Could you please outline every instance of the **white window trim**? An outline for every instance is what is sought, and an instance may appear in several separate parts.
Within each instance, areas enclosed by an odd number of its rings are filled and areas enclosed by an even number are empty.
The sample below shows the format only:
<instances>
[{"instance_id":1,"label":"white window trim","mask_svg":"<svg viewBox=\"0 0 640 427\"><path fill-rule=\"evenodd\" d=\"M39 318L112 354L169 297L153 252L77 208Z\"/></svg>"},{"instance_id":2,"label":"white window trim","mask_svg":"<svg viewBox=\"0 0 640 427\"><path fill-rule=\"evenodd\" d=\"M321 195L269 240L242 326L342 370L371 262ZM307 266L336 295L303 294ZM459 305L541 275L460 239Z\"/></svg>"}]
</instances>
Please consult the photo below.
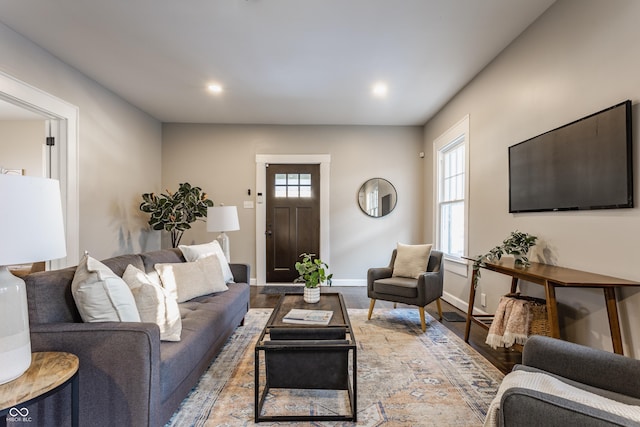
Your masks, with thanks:
<instances>
[{"instance_id":1,"label":"white window trim","mask_svg":"<svg viewBox=\"0 0 640 427\"><path fill-rule=\"evenodd\" d=\"M465 236L464 243L464 255L468 257L469 193L469 185L470 181L469 176L469 144L469 115L466 115L440 136L434 140L433 147L433 174L434 226L434 234L436 242L440 242L440 212L438 200L439 196L439 177L440 169L439 162L440 158L439 153L447 146L457 141L462 137L464 138L465 160L465 192L464 196L465 200L464 211ZM468 263L465 259L445 254L445 269L467 278L468 272Z\"/></svg>"}]
</instances>

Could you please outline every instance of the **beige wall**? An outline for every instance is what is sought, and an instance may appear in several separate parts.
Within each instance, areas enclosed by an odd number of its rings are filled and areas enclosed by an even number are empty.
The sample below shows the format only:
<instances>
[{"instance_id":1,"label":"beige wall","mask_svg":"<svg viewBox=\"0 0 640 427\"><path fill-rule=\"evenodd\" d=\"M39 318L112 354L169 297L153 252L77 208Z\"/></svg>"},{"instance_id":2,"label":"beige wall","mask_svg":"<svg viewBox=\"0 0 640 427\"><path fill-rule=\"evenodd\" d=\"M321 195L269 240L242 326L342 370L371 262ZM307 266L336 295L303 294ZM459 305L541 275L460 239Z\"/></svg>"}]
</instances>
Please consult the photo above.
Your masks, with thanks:
<instances>
[{"instance_id":1,"label":"beige wall","mask_svg":"<svg viewBox=\"0 0 640 427\"><path fill-rule=\"evenodd\" d=\"M160 242L155 233L148 234L145 230L145 217L137 210L141 193L160 189L161 124L157 121L7 27L0 23L0 70L26 83L51 94L79 108L79 148L80 251L88 250L95 258L105 258L119 254L159 248Z\"/></svg>"},{"instance_id":2,"label":"beige wall","mask_svg":"<svg viewBox=\"0 0 640 427\"><path fill-rule=\"evenodd\" d=\"M0 120L0 168L11 169L23 169L25 175L32 176L44 176L43 154L45 135L45 124L44 120Z\"/></svg>"},{"instance_id":3,"label":"beige wall","mask_svg":"<svg viewBox=\"0 0 640 427\"><path fill-rule=\"evenodd\" d=\"M241 230L229 233L232 260L252 264L252 277L256 278L255 209L242 209L244 200L255 200L256 174L255 154L331 154L330 191L330 235L331 267L336 283L364 283L368 267L387 265L391 251L398 242L419 243L423 232L422 208L423 204L423 159L418 158L422 147L422 127L326 126L200 125L196 124L163 124L162 179L164 188L175 189L180 182L187 182L200 186L209 194L216 205L238 205ZM371 177L383 177L392 182L398 191L398 206L388 217L376 219L365 216L357 206L357 192L362 184ZM215 239L216 233L207 233L203 222L198 224L183 237L183 244L201 243ZM246 196L249 188L253 196Z\"/></svg>"},{"instance_id":4,"label":"beige wall","mask_svg":"<svg viewBox=\"0 0 640 427\"><path fill-rule=\"evenodd\" d=\"M600 211L519 214L508 214L507 147L516 143L628 99L634 102L633 122L640 123L640 114L637 104L640 99L640 57L636 54L640 41L640 34L637 30L637 18L640 14L640 2L629 0L602 1L594 0L560 0L497 58L425 126L425 151L431 153L433 140L466 114L470 114L470 194L469 255L476 255L487 251L516 229L537 235L540 240L534 259L545 247L549 254L543 260L560 265L640 281L639 251L636 237L640 235L640 212L638 208ZM578 289L561 289L556 293L560 303L562 336L572 341L610 350L612 349L602 291ZM626 289L618 294L625 353L640 359L640 289ZM508 279L489 272L483 274L478 291L488 294L488 312L494 311L499 297L508 290ZM449 295L467 301L469 280L447 272L445 288ZM638 189L638 126L634 124L635 185ZM526 291L541 297L541 287L529 284ZM431 189L431 176L427 173L426 186ZM427 211L432 211L432 204L427 202ZM636 190L636 205L640 202Z\"/></svg>"}]
</instances>

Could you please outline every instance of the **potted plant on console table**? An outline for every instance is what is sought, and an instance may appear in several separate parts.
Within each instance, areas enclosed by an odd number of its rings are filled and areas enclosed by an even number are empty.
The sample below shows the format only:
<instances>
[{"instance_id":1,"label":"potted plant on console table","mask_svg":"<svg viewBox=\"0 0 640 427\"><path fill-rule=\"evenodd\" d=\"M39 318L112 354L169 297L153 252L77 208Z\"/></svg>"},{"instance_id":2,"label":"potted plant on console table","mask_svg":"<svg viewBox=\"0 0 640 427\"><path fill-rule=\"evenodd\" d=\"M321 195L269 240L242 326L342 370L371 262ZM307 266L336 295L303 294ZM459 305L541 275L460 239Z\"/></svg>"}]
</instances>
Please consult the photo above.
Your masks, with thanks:
<instances>
[{"instance_id":1,"label":"potted plant on console table","mask_svg":"<svg viewBox=\"0 0 640 427\"><path fill-rule=\"evenodd\" d=\"M473 286L476 287L480 274L480 268L484 266L484 261L500 260L503 254L513 255L515 259L514 262L516 266L528 267L530 263L527 256L530 248L536 245L537 237L523 232L516 231L511 232L508 238L504 240L502 244L495 247L485 254L477 256L474 260L473 266L474 276L474 281Z\"/></svg>"},{"instance_id":2,"label":"potted plant on console table","mask_svg":"<svg viewBox=\"0 0 640 427\"><path fill-rule=\"evenodd\" d=\"M333 274L326 275L325 269L328 269L328 264L317 258L314 259L315 254L302 253L300 256L303 260L296 262L295 267L300 275L294 282L305 282L304 297L304 301L308 303L317 303L320 299L320 285L326 281L329 286L331 286Z\"/></svg>"}]
</instances>

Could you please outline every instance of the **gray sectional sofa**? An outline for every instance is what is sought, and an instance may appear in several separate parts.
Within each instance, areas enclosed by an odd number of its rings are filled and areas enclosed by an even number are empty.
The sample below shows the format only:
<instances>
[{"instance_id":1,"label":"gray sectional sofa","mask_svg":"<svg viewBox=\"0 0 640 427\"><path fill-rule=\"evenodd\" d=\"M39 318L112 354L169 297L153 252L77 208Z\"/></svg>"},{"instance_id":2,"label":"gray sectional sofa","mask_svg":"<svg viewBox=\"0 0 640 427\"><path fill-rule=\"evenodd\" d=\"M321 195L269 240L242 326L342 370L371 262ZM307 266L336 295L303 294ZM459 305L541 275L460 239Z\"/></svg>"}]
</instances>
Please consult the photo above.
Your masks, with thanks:
<instances>
[{"instance_id":1,"label":"gray sectional sofa","mask_svg":"<svg viewBox=\"0 0 640 427\"><path fill-rule=\"evenodd\" d=\"M32 351L66 351L77 355L80 361L79 380L80 426L161 426L169 420L236 328L242 324L249 307L249 265L230 264L236 283L228 284L228 291L198 297L180 304L182 323L181 341L175 342L160 341L160 333L157 324L121 322L83 323L76 307L71 291L75 267L31 274L25 278L29 310ZM143 254L119 256L101 261L120 277L131 263L142 271L152 272L156 263L186 262L179 249L168 249ZM70 390L64 390L30 408L30 415L38 426L55 426L70 425Z\"/></svg>"}]
</instances>

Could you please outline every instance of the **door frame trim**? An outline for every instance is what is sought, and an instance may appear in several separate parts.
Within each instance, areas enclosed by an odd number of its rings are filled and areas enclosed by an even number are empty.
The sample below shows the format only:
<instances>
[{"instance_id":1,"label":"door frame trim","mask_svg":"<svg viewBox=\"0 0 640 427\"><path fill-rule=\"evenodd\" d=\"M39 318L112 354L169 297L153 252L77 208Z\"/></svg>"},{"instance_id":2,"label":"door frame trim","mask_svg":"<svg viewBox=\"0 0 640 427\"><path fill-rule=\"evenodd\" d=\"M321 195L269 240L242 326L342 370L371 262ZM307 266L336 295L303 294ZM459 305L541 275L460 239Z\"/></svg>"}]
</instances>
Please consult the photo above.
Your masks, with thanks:
<instances>
[{"instance_id":1,"label":"door frame trim","mask_svg":"<svg viewBox=\"0 0 640 427\"><path fill-rule=\"evenodd\" d=\"M256 284L262 286L266 284L266 197L266 165L270 163L279 164L320 164L320 258L330 266L329 212L330 178L330 168L331 158L330 154L313 154L303 155L281 154L256 154L256 271Z\"/></svg>"},{"instance_id":2,"label":"door frame trim","mask_svg":"<svg viewBox=\"0 0 640 427\"><path fill-rule=\"evenodd\" d=\"M49 93L37 88L6 73L0 71L0 99L43 115L43 120L53 120L58 122L53 130L57 140L58 153L52 161L51 177L60 181L63 215L65 224L66 246L67 257L50 261L50 268L57 269L77 264L79 259L79 155L78 151L79 141L79 108Z\"/></svg>"}]
</instances>

